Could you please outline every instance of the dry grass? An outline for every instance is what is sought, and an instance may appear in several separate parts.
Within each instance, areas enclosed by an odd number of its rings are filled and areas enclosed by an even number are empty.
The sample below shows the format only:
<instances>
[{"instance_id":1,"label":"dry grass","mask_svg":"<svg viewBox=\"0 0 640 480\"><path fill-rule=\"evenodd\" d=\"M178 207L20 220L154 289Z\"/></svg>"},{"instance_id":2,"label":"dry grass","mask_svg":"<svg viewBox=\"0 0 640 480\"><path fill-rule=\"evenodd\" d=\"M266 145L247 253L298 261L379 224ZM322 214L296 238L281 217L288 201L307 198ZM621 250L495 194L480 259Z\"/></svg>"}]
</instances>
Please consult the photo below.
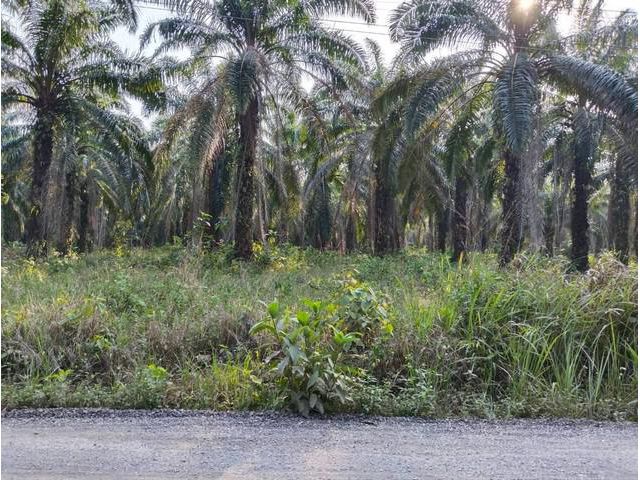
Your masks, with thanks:
<instances>
[{"instance_id":1,"label":"dry grass","mask_svg":"<svg viewBox=\"0 0 640 480\"><path fill-rule=\"evenodd\" d=\"M264 302L276 300L295 311L306 298L331 301L349 271L389 300L394 336L376 343L354 379L355 402L347 410L388 414L511 416L560 415L635 419L637 402L637 267L626 268L609 255L600 256L587 276L568 274L563 260L520 256L511 269L500 271L492 255L476 255L462 268L451 266L444 256L416 251L383 259L360 255L345 256L290 248L271 252L258 264L228 263L222 254L198 255L176 246L145 251L137 250L120 257L108 251L77 258L54 258L42 263L27 261L5 248L2 289L2 363L3 399L5 407L70 405L207 408L272 408L282 404L262 359L264 349L247 331L265 312Z\"/></svg>"}]
</instances>

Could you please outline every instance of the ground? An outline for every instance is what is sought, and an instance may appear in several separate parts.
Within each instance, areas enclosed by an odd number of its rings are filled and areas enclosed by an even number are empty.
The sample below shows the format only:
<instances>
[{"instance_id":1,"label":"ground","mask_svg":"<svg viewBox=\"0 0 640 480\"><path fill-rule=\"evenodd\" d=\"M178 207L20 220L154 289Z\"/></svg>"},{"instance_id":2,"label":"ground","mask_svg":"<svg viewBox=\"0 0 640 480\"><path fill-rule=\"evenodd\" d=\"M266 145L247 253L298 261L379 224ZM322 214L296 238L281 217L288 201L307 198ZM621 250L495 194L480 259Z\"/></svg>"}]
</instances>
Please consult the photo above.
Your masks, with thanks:
<instances>
[{"instance_id":1,"label":"ground","mask_svg":"<svg viewBox=\"0 0 640 480\"><path fill-rule=\"evenodd\" d=\"M4 415L2 422L2 478L7 480L142 479L297 479L457 479L612 479L621 480L637 478L637 423L608 422L553 420L482 421L478 420L436 420L351 416L305 419L296 416L270 413L228 413L173 411L54 410L14 411Z\"/></svg>"},{"instance_id":2,"label":"ground","mask_svg":"<svg viewBox=\"0 0 640 480\"><path fill-rule=\"evenodd\" d=\"M506 418L543 416L630 420L637 419L637 265L624 266L607 253L591 259L593 269L585 275L568 272L566 259L522 254L507 269L499 269L495 254L472 254L464 264L451 264L448 256L416 249L382 258L359 253L348 255L272 244L258 251L253 262L230 261L225 248L207 253L176 245L159 248L108 251L36 261L24 259L16 249L4 248L2 271L2 403L4 408L47 407L170 408L229 410L286 410L409 416ZM254 326L265 321L259 333Z\"/></svg>"}]
</instances>

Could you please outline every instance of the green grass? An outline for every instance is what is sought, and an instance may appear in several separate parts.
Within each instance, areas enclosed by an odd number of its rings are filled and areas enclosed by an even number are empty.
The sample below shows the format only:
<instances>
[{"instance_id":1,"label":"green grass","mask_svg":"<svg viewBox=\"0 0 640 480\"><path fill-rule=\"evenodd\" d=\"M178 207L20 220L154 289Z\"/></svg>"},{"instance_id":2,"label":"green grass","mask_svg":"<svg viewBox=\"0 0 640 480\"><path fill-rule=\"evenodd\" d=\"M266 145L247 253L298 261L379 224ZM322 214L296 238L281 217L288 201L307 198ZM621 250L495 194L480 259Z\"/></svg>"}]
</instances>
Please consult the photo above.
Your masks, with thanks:
<instances>
[{"instance_id":1,"label":"green grass","mask_svg":"<svg viewBox=\"0 0 640 480\"><path fill-rule=\"evenodd\" d=\"M594 269L586 276L567 274L564 260L520 256L509 269L499 270L493 255L472 255L467 265L451 266L445 256L416 250L385 258L281 248L259 253L256 264L227 262L223 253L197 254L178 246L127 252L122 257L110 252L36 262L21 259L14 250L4 248L2 294L2 400L4 408L57 406L164 407L231 409L284 408L286 404L271 367L264 362L272 347L265 335L249 336L250 327L266 316L266 305L275 299L292 312L302 308L305 298L338 304L336 316L347 315L339 301L344 280L351 274L386 303L394 335L376 338L348 361L350 402L328 404L328 410L398 415L511 417L516 416L563 416L598 418L637 419L637 266L623 267L607 254L594 260Z\"/></svg>"}]
</instances>

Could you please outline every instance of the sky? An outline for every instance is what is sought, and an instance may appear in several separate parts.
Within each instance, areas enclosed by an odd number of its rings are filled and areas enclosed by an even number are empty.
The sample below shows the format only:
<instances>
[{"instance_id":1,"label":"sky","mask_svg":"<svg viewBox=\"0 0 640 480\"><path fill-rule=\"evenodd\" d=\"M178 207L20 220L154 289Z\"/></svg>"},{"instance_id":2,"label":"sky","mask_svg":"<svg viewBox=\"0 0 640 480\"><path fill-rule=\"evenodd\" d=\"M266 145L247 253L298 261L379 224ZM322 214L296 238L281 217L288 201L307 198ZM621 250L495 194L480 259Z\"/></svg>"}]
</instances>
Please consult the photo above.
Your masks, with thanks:
<instances>
[{"instance_id":1,"label":"sky","mask_svg":"<svg viewBox=\"0 0 640 480\"><path fill-rule=\"evenodd\" d=\"M329 29L342 30L360 42L368 37L378 42L387 61L391 59L397 51L397 45L390 41L388 34L388 18L391 13L403 0L375 0L377 21L375 25L365 24L363 20L346 17L336 17L322 21ZM138 51L140 33L151 23L173 15L172 13L163 7L138 3L139 19L139 25L137 34L131 34L124 29L119 29L114 36L116 41L123 47L132 52ZM637 11L637 1L621 0L605 0L603 7L605 17L615 18L617 12L631 8ZM564 15L559 18L559 28L562 33L571 34L570 16Z\"/></svg>"},{"instance_id":2,"label":"sky","mask_svg":"<svg viewBox=\"0 0 640 480\"><path fill-rule=\"evenodd\" d=\"M389 39L387 21L392 10L402 2L397 0L375 0L377 21L375 25L368 25L361 19L346 17L337 17L322 21L329 29L341 30L350 35L358 41L364 40L367 36L379 42L386 57L391 58L397 49ZM173 15L172 13L163 7L152 5L146 5L138 2L139 22L138 32L132 35L124 28L118 29L113 38L123 47L132 52L138 52L140 33L151 23Z\"/></svg>"},{"instance_id":3,"label":"sky","mask_svg":"<svg viewBox=\"0 0 640 480\"><path fill-rule=\"evenodd\" d=\"M391 41L388 34L388 20L391 13L403 0L374 0L377 21L375 25L367 25L360 19L345 17L334 17L322 21L328 28L342 31L360 42L369 37L380 45L382 53L386 62L390 62L398 50L398 46ZM138 31L133 35L122 27L114 33L114 39L122 48L132 53L139 52L139 37L149 24L174 15L169 10L159 6L138 3L139 21ZM637 10L637 1L621 0L605 0L603 5L604 17L614 19L622 10L631 9ZM558 20L558 29L562 35L570 35L572 31L571 15L562 15ZM147 126L151 119L145 117L139 102L132 101L133 112L142 118ZM148 53L152 52L157 42L153 42L144 52ZM521 0L526 2L532 0Z\"/></svg>"}]
</instances>

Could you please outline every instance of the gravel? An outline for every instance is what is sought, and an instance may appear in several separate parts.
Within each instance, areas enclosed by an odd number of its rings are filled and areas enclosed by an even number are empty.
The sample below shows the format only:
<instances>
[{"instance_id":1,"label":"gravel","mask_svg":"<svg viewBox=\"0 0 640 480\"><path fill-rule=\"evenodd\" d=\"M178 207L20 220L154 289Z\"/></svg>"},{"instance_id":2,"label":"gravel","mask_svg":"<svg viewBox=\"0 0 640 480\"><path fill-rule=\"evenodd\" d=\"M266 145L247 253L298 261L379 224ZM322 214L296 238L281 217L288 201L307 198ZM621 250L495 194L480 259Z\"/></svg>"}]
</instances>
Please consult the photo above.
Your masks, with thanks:
<instances>
[{"instance_id":1,"label":"gravel","mask_svg":"<svg viewBox=\"0 0 640 480\"><path fill-rule=\"evenodd\" d=\"M578 420L439 420L353 416L340 416L306 419L297 416L270 412L246 413L170 410L43 409L7 411L2 414L2 479L279 479L508 479L637 479L637 423L601 422Z\"/></svg>"}]
</instances>

